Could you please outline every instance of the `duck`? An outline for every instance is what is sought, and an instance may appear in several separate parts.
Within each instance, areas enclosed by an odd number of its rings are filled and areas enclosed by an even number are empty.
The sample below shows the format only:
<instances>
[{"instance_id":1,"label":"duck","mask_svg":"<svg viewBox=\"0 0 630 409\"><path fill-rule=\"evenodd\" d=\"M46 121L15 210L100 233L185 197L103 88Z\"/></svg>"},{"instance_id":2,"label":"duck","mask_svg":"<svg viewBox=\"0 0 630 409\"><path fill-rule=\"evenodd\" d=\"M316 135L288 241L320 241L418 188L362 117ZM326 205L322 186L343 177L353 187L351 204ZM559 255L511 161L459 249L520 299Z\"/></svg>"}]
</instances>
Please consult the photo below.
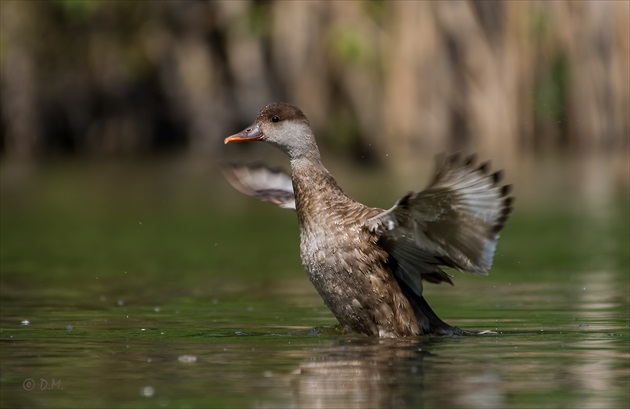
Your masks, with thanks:
<instances>
[{"instance_id":1,"label":"duck","mask_svg":"<svg viewBox=\"0 0 630 409\"><path fill-rule=\"evenodd\" d=\"M312 284L345 332L385 338L431 335L456 336L477 333L446 324L431 308L423 295L423 282L454 284L448 271L458 270L486 277L491 266L499 237L513 209L512 185L502 184L503 171L491 172L489 162L478 163L475 155L464 155L460 153L436 155L436 170L425 190L407 193L388 210L363 205L344 192L322 162L320 153L311 125L302 110L288 103L278 102L264 106L251 126L224 139L224 143L262 141L277 147L289 157L290 174L261 165L226 164L222 167L227 181L236 189L244 194L296 212L300 235L300 253L302 264Z\"/></svg>"}]
</instances>

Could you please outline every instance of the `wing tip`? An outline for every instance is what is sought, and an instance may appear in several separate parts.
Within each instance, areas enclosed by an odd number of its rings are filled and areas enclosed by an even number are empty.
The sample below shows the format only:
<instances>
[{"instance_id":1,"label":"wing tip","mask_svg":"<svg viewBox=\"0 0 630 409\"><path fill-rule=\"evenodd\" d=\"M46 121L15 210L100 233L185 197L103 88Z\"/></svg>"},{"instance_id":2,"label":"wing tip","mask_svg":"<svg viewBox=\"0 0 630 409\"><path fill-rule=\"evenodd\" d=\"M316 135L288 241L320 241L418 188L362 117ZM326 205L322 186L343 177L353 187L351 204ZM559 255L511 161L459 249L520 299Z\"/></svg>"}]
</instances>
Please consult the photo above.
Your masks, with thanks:
<instances>
[{"instance_id":1,"label":"wing tip","mask_svg":"<svg viewBox=\"0 0 630 409\"><path fill-rule=\"evenodd\" d=\"M220 166L221 170L229 184L238 191L248 196L256 198L260 200L274 204L282 208L295 210L295 201L291 179L290 175L280 169L272 168L262 164L256 163L249 165L243 165L231 163L225 163Z\"/></svg>"}]
</instances>

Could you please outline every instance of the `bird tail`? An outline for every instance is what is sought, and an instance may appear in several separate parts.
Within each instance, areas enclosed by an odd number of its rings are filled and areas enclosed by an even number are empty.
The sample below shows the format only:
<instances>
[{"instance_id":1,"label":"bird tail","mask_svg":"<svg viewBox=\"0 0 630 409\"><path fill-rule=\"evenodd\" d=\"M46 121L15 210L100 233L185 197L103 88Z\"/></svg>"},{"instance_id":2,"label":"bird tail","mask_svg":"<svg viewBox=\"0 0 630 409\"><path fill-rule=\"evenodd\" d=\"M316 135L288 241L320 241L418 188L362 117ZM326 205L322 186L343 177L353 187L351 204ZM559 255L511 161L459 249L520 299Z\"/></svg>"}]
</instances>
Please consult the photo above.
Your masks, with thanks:
<instances>
[{"instance_id":1,"label":"bird tail","mask_svg":"<svg viewBox=\"0 0 630 409\"><path fill-rule=\"evenodd\" d=\"M398 281L404 295L409 300L419 325L420 331L419 335L431 334L438 335L456 335L473 334L474 332L463 330L448 324L438 317L436 313L432 309L424 297L415 293L403 282Z\"/></svg>"}]
</instances>

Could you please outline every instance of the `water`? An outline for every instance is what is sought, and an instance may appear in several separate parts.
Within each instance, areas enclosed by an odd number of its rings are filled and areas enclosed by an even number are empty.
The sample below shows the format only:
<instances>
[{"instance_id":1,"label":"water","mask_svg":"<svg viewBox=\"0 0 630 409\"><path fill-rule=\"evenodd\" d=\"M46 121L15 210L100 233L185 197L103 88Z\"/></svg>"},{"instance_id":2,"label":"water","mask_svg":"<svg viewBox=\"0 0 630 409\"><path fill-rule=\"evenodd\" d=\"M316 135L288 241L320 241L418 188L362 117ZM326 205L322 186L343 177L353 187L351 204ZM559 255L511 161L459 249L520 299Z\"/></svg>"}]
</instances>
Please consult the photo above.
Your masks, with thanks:
<instances>
[{"instance_id":1,"label":"water","mask_svg":"<svg viewBox=\"0 0 630 409\"><path fill-rule=\"evenodd\" d=\"M451 338L437 337L385 340L337 334L331 317L315 295L305 292L288 300L259 297L251 302L244 293L218 298L174 297L162 301L159 308L143 303L121 305L109 299L86 300L81 298L51 306L43 300L33 305L13 300L3 307L2 352L2 407L349 407L558 408L626 408L628 400L628 331L626 310L609 288L593 289L581 300L547 298L567 290L562 282L545 288L509 285L492 290L481 284L466 287L486 300L458 295L434 297L437 310L453 302L451 321L465 328L490 329L497 333ZM26 316L31 324L19 324Z\"/></svg>"},{"instance_id":2,"label":"water","mask_svg":"<svg viewBox=\"0 0 630 409\"><path fill-rule=\"evenodd\" d=\"M503 236L491 274L487 279L455 272L455 287L426 285L427 300L445 321L463 328L489 331L485 335L382 340L340 333L301 269L297 253L297 231L293 214L248 201L223 188L219 181L204 186L188 178L154 170L134 172L114 167L86 170L71 166L28 174L13 185L5 172L2 186L0 350L0 406L8 408L148 408L316 408L627 408L630 403L628 220L626 200L613 200L599 213L578 208L519 207Z\"/></svg>"}]
</instances>

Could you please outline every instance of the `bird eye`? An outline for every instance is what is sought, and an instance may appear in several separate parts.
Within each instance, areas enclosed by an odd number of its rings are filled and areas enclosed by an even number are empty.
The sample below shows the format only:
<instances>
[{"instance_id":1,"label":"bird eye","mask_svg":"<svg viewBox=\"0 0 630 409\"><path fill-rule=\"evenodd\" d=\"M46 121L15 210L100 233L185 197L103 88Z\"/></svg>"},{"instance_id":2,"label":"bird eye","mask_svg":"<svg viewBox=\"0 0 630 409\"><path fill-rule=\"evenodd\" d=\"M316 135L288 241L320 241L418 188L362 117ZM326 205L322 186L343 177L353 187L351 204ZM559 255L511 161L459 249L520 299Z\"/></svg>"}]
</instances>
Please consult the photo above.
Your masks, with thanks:
<instances>
[{"instance_id":1,"label":"bird eye","mask_svg":"<svg viewBox=\"0 0 630 409\"><path fill-rule=\"evenodd\" d=\"M280 118L276 115L275 115L271 118L272 122L276 123L274 122L279 122L280 120Z\"/></svg>"}]
</instances>

